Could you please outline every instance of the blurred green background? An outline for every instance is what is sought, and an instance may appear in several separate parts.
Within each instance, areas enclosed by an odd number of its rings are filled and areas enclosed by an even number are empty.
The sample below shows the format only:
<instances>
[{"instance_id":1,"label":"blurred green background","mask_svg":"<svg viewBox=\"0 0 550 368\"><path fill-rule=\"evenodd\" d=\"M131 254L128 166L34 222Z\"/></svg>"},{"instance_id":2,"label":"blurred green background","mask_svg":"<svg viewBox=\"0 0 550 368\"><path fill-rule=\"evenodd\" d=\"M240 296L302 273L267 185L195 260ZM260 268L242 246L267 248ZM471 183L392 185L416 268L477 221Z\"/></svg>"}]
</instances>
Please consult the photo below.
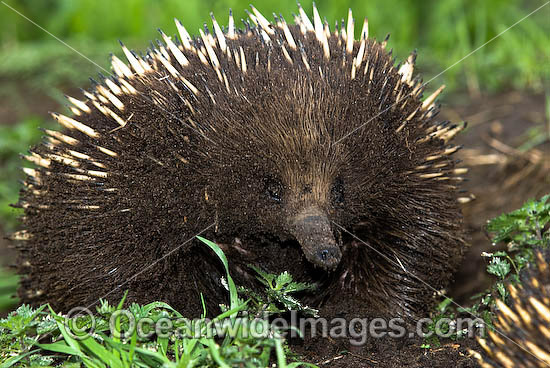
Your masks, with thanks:
<instances>
[{"instance_id":1,"label":"blurred green background","mask_svg":"<svg viewBox=\"0 0 550 368\"><path fill-rule=\"evenodd\" d=\"M121 54L117 39L137 50L146 50L152 41L160 37L155 29L160 27L168 34L176 33L173 17L179 18L191 33L197 33L204 22L210 23L209 12L213 11L220 23L225 24L229 7L233 9L236 19L244 18L250 0L166 0L154 1L132 0L58 0L6 0L0 8L0 237L16 228L18 212L8 205L17 201L19 187L18 180L22 178L19 167L23 165L17 156L39 140L42 133L36 128L52 125L46 113L50 110L65 112L63 93L80 96L79 87L87 88L89 76L95 76L101 67L109 69L109 53ZM405 1L401 0L335 1L317 1L318 10L332 25L346 15L348 7L353 9L358 31L364 17L368 17L371 37L381 39L391 32L389 44L398 60L405 58L414 49L418 50L417 64L428 81L547 2L532 0L447 0ZM550 6L549 4L435 79L434 85L447 84L446 102L459 95L474 99L482 95L493 94L512 89L538 94L547 92L550 75ZM253 3L268 19L273 12L280 13L290 22L297 7L294 0L258 0ZM0 311L14 304L10 296L15 288L15 279L5 270L0 272ZM0 254L5 263L14 262L5 240L0 240ZM82 57L47 33L43 28L86 56L97 65ZM311 1L302 1L302 6L311 14Z\"/></svg>"}]
</instances>

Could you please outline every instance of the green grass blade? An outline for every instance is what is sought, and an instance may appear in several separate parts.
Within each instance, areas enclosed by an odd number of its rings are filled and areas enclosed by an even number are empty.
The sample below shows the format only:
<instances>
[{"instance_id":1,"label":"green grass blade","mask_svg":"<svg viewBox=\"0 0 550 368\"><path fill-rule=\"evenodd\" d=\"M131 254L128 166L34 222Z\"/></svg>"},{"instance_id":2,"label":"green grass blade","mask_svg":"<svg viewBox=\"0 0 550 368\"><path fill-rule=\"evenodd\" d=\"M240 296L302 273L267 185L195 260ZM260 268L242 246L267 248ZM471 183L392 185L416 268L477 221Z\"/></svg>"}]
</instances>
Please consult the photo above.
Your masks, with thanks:
<instances>
[{"instance_id":1,"label":"green grass blade","mask_svg":"<svg viewBox=\"0 0 550 368\"><path fill-rule=\"evenodd\" d=\"M66 330L65 326L61 321L65 318L55 313L55 311L48 305L49 310L57 325L59 330L61 333L64 339L67 344L68 345L76 351L80 353L79 357L84 355L81 350L77 341L69 335L69 334Z\"/></svg>"},{"instance_id":2,"label":"green grass blade","mask_svg":"<svg viewBox=\"0 0 550 368\"><path fill-rule=\"evenodd\" d=\"M286 368L287 366L286 362L286 358L283 347L282 342L282 340L278 338L275 338L275 348L278 366L278 368Z\"/></svg>"},{"instance_id":3,"label":"green grass blade","mask_svg":"<svg viewBox=\"0 0 550 368\"><path fill-rule=\"evenodd\" d=\"M117 349L113 349L113 352L117 352L116 354L111 352L97 342L91 336L80 341L81 344L87 348L93 355L112 368L123 368L123 365L119 355Z\"/></svg>"},{"instance_id":4,"label":"green grass blade","mask_svg":"<svg viewBox=\"0 0 550 368\"><path fill-rule=\"evenodd\" d=\"M20 361L28 356L33 354L39 352L39 348L20 355L11 358L0 364L0 368L9 368L13 366Z\"/></svg>"},{"instance_id":5,"label":"green grass blade","mask_svg":"<svg viewBox=\"0 0 550 368\"><path fill-rule=\"evenodd\" d=\"M36 343L35 345L41 348L41 349L59 353L81 357L83 357L83 353L79 350L75 349L68 345L63 341L59 341L61 342L57 342L48 344L42 344Z\"/></svg>"},{"instance_id":6,"label":"green grass blade","mask_svg":"<svg viewBox=\"0 0 550 368\"><path fill-rule=\"evenodd\" d=\"M174 313L177 317L182 318L183 318L183 315L173 308L168 304L164 302L153 302L143 306L143 312L148 313L152 310L156 308L162 308L167 309Z\"/></svg>"},{"instance_id":7,"label":"green grass blade","mask_svg":"<svg viewBox=\"0 0 550 368\"><path fill-rule=\"evenodd\" d=\"M227 276L227 281L229 289L230 295L230 309L235 309L238 305L238 298L237 289L232 278L231 277L229 271L228 262L226 256L218 245L211 241L199 236L197 236L198 239L207 245L215 252L218 257L222 262L225 268Z\"/></svg>"},{"instance_id":8,"label":"green grass blade","mask_svg":"<svg viewBox=\"0 0 550 368\"><path fill-rule=\"evenodd\" d=\"M220 354L219 350L219 346L216 344L214 340L210 339L201 339L201 342L208 347L213 360L217 363L219 367L224 368L230 368L230 366L223 361Z\"/></svg>"}]
</instances>

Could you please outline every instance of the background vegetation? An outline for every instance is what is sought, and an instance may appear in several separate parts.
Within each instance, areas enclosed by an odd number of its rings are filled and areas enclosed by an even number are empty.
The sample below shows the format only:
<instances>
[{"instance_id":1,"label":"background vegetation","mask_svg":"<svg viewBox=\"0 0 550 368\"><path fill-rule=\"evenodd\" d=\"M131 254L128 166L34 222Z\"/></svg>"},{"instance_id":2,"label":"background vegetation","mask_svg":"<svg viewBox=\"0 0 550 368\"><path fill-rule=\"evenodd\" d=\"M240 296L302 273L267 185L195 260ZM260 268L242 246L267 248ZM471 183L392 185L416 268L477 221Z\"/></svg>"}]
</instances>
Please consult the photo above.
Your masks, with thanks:
<instances>
[{"instance_id":1,"label":"background vegetation","mask_svg":"<svg viewBox=\"0 0 550 368\"><path fill-rule=\"evenodd\" d=\"M221 24L225 23L228 7L233 9L236 19L245 18L249 0L161 0L152 2L143 0L57 0L6 0L0 8L0 235L16 228L18 212L8 205L17 201L19 187L17 180L21 179L19 154L38 141L41 135L37 127L51 125L47 110L65 111L63 93L78 95L77 87L88 87L88 76L95 76L101 67L108 69L108 53L120 54L118 38L135 50L146 50L150 41L158 38L157 27L170 34L176 33L173 17L180 19L193 34L206 22L210 24L209 12L213 10ZM400 61L414 49L418 50L418 66L427 81L437 75L434 85L447 84L452 93L466 92L474 98L482 93L495 93L509 89L540 93L547 89L550 76L550 4L440 76L438 74L502 32L546 2L537 0L487 0L365 1L353 0L333 1L321 0L316 2L319 11L332 25L347 14L347 8L353 8L358 29L364 16L368 16L371 36L382 39L391 31L390 46ZM279 11L289 22L297 8L294 0L258 0L253 3L265 16ZM14 301L7 296L13 293L16 279L0 271L0 308ZM44 31L42 27L90 59L85 59ZM302 2L303 7L311 14L310 0ZM4 252L5 244L0 246L0 252Z\"/></svg>"},{"instance_id":2,"label":"background vegetation","mask_svg":"<svg viewBox=\"0 0 550 368\"><path fill-rule=\"evenodd\" d=\"M416 48L419 52L419 63L429 77L447 68L545 3L540 0L483 0L369 1L349 0L335 1L321 0L316 2L320 13L327 18L331 26L347 14L348 7L353 9L358 31L364 17L368 17L372 36L382 40L391 31L390 44L399 60ZM159 37L155 30L160 27L168 34L175 33L173 17L180 19L191 32L197 33L204 22L210 23L209 12L213 11L224 25L229 8L233 9L236 19L246 18L245 9L249 9L249 0L161 0L152 2L143 0L94 1L48 0L38 2L30 0L6 0L7 4L45 29L74 47L95 62L108 69L108 52L119 52L118 39L139 50L147 49L149 41ZM491 91L512 86L539 90L543 89L543 80L549 76L548 58L550 26L550 6L546 6L498 39L477 52L460 65L446 72L439 81L450 85ZM33 82L33 86L52 94L52 86L61 82L80 83L97 72L97 67L79 56L17 13L3 5L0 14L0 43L2 54L0 78L12 79L18 76ZM267 16L275 12L280 13L290 22L297 9L295 0L260 0L254 5ZM305 10L311 13L311 0L301 1Z\"/></svg>"}]
</instances>

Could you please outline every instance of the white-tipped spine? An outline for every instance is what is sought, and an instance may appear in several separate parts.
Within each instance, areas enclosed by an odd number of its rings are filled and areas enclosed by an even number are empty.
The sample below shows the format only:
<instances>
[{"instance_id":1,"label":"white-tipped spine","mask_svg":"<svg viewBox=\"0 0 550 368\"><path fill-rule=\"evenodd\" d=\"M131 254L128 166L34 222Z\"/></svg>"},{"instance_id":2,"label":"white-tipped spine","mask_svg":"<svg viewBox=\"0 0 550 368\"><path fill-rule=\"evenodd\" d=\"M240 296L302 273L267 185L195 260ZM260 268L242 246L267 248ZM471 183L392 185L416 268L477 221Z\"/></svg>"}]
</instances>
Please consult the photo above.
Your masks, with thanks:
<instances>
[{"instance_id":1,"label":"white-tipped spine","mask_svg":"<svg viewBox=\"0 0 550 368\"><path fill-rule=\"evenodd\" d=\"M193 48L191 44L192 38L183 25L178 19L174 19L176 26L177 29L180 36L181 41L184 48L190 50Z\"/></svg>"},{"instance_id":2,"label":"white-tipped spine","mask_svg":"<svg viewBox=\"0 0 550 368\"><path fill-rule=\"evenodd\" d=\"M23 156L24 159L39 166L46 168L49 168L51 164L51 160L47 159L46 159L35 153L30 154L32 155L27 155Z\"/></svg>"},{"instance_id":3,"label":"white-tipped spine","mask_svg":"<svg viewBox=\"0 0 550 368\"><path fill-rule=\"evenodd\" d=\"M103 86L99 85L96 89L101 94L107 98L120 112L124 111L124 104L113 94L106 88Z\"/></svg>"},{"instance_id":4,"label":"white-tipped spine","mask_svg":"<svg viewBox=\"0 0 550 368\"><path fill-rule=\"evenodd\" d=\"M361 31L361 35L360 39L363 40L368 38L369 31L368 30L368 20L369 19L365 18L363 24L363 26Z\"/></svg>"},{"instance_id":5,"label":"white-tipped spine","mask_svg":"<svg viewBox=\"0 0 550 368\"><path fill-rule=\"evenodd\" d=\"M282 25L283 31L286 39L289 46L292 50L296 50L297 46L292 35L288 26L288 25L284 19L283 18Z\"/></svg>"},{"instance_id":6,"label":"white-tipped spine","mask_svg":"<svg viewBox=\"0 0 550 368\"><path fill-rule=\"evenodd\" d=\"M407 60L400 68L398 72L402 75L402 81L405 82L410 85L412 84L412 79L414 68L415 57L415 53L411 53L407 59Z\"/></svg>"},{"instance_id":7,"label":"white-tipped spine","mask_svg":"<svg viewBox=\"0 0 550 368\"><path fill-rule=\"evenodd\" d=\"M314 2L313 4L313 10L314 28L317 39L321 42L324 37L320 34L324 33L323 25L318 11L316 6Z\"/></svg>"},{"instance_id":8,"label":"white-tipped spine","mask_svg":"<svg viewBox=\"0 0 550 368\"><path fill-rule=\"evenodd\" d=\"M125 45L121 43L122 49L128 61L134 70L137 74L144 74L145 72L145 68L144 70L143 66L133 54Z\"/></svg>"},{"instance_id":9,"label":"white-tipped spine","mask_svg":"<svg viewBox=\"0 0 550 368\"><path fill-rule=\"evenodd\" d=\"M47 156L52 160L61 164L75 168L79 167L81 165L78 161L66 156L51 154Z\"/></svg>"},{"instance_id":10,"label":"white-tipped spine","mask_svg":"<svg viewBox=\"0 0 550 368\"><path fill-rule=\"evenodd\" d=\"M130 83L123 79L119 79L118 81L122 86L122 88L126 93L131 94L136 94L137 92L137 91Z\"/></svg>"},{"instance_id":11,"label":"white-tipped spine","mask_svg":"<svg viewBox=\"0 0 550 368\"><path fill-rule=\"evenodd\" d=\"M99 133L98 133L93 129L80 122L66 116L56 113L51 113L52 117L65 127L69 129L76 129L92 138L96 138L99 137Z\"/></svg>"},{"instance_id":12,"label":"white-tipped spine","mask_svg":"<svg viewBox=\"0 0 550 368\"><path fill-rule=\"evenodd\" d=\"M104 80L108 88L116 95L121 95L122 93L122 91L120 87L114 83L111 79L108 78Z\"/></svg>"},{"instance_id":13,"label":"white-tipped spine","mask_svg":"<svg viewBox=\"0 0 550 368\"><path fill-rule=\"evenodd\" d=\"M457 198L458 203L463 204L469 203L475 199L475 196L472 194L468 195L470 196L465 197L461 197Z\"/></svg>"},{"instance_id":14,"label":"white-tipped spine","mask_svg":"<svg viewBox=\"0 0 550 368\"><path fill-rule=\"evenodd\" d=\"M195 96L197 96L199 93L198 89L193 85L190 81L183 77L181 77L182 82L188 87Z\"/></svg>"},{"instance_id":15,"label":"white-tipped spine","mask_svg":"<svg viewBox=\"0 0 550 368\"><path fill-rule=\"evenodd\" d=\"M97 149L101 152L109 156L113 157L117 157L118 155L117 153L110 150L101 146L96 146Z\"/></svg>"},{"instance_id":16,"label":"white-tipped spine","mask_svg":"<svg viewBox=\"0 0 550 368\"><path fill-rule=\"evenodd\" d=\"M201 50L202 49L197 49L196 52L196 53L198 56L200 61L205 65L209 65L209 63L205 55ZM204 47L203 49L206 50Z\"/></svg>"},{"instance_id":17,"label":"white-tipped spine","mask_svg":"<svg viewBox=\"0 0 550 368\"><path fill-rule=\"evenodd\" d=\"M307 71L311 71L310 65L308 61L307 55L302 45L300 47L300 51L303 63L306 68Z\"/></svg>"},{"instance_id":18,"label":"white-tipped spine","mask_svg":"<svg viewBox=\"0 0 550 368\"><path fill-rule=\"evenodd\" d=\"M346 52L350 55L353 51L354 37L354 23L352 11L353 10L349 9L348 14L348 18L346 36Z\"/></svg>"},{"instance_id":19,"label":"white-tipped spine","mask_svg":"<svg viewBox=\"0 0 550 368\"><path fill-rule=\"evenodd\" d=\"M270 22L253 6L251 4L250 6L254 14L259 25L267 34L272 35L275 33L271 26Z\"/></svg>"},{"instance_id":20,"label":"white-tipped spine","mask_svg":"<svg viewBox=\"0 0 550 368\"><path fill-rule=\"evenodd\" d=\"M286 49L284 45L281 45L281 47L283 54L287 60L290 64L293 64L293 61L290 55Z\"/></svg>"},{"instance_id":21,"label":"white-tipped spine","mask_svg":"<svg viewBox=\"0 0 550 368\"><path fill-rule=\"evenodd\" d=\"M26 230L21 230L10 235L9 238L10 239L14 241L27 241L31 239L33 235Z\"/></svg>"},{"instance_id":22,"label":"white-tipped spine","mask_svg":"<svg viewBox=\"0 0 550 368\"><path fill-rule=\"evenodd\" d=\"M111 63L114 71L117 76L122 77L128 77L128 78L133 76L133 74L131 70L127 65L126 63L125 63L116 56L112 54L112 59Z\"/></svg>"},{"instance_id":23,"label":"white-tipped spine","mask_svg":"<svg viewBox=\"0 0 550 368\"><path fill-rule=\"evenodd\" d=\"M300 28L300 32L303 34L301 35L305 35L307 32L308 31L306 26L302 20L299 15L294 15L294 20L295 24L297 24Z\"/></svg>"},{"instance_id":24,"label":"white-tipped spine","mask_svg":"<svg viewBox=\"0 0 550 368\"><path fill-rule=\"evenodd\" d=\"M356 58L356 65L357 69L359 69L362 63L365 53L366 43L366 39L362 39L358 52Z\"/></svg>"},{"instance_id":25,"label":"white-tipped spine","mask_svg":"<svg viewBox=\"0 0 550 368\"><path fill-rule=\"evenodd\" d=\"M242 46L239 47L240 53L241 65L241 69L244 75L247 71L247 67L244 51L242 47Z\"/></svg>"},{"instance_id":26,"label":"white-tipped spine","mask_svg":"<svg viewBox=\"0 0 550 368\"><path fill-rule=\"evenodd\" d=\"M155 56L162 64L174 78L178 78L180 74L179 73L171 64L168 60L165 59L161 53L157 50L156 49Z\"/></svg>"},{"instance_id":27,"label":"white-tipped spine","mask_svg":"<svg viewBox=\"0 0 550 368\"><path fill-rule=\"evenodd\" d=\"M231 8L229 12L228 28L227 37L230 39L235 39L236 37L236 33L234 20Z\"/></svg>"},{"instance_id":28,"label":"white-tipped spine","mask_svg":"<svg viewBox=\"0 0 550 368\"><path fill-rule=\"evenodd\" d=\"M329 59L330 57L330 51L327 37L324 30L324 26L322 22L315 4L313 4L314 21L315 33L318 40L321 44L323 47L323 51L325 59Z\"/></svg>"},{"instance_id":29,"label":"white-tipped spine","mask_svg":"<svg viewBox=\"0 0 550 368\"><path fill-rule=\"evenodd\" d=\"M453 174L458 175L463 175L467 173L468 173L469 169L467 168L457 168L453 170Z\"/></svg>"},{"instance_id":30,"label":"white-tipped spine","mask_svg":"<svg viewBox=\"0 0 550 368\"><path fill-rule=\"evenodd\" d=\"M79 141L76 139L63 134L61 132L45 129L45 133L54 138L60 141L70 145L74 146L78 145Z\"/></svg>"},{"instance_id":31,"label":"white-tipped spine","mask_svg":"<svg viewBox=\"0 0 550 368\"><path fill-rule=\"evenodd\" d=\"M188 60L183 53L165 33L161 31L161 34L168 48L174 56L180 65L184 67L190 64Z\"/></svg>"},{"instance_id":32,"label":"white-tipped spine","mask_svg":"<svg viewBox=\"0 0 550 368\"><path fill-rule=\"evenodd\" d=\"M76 116L81 116L82 114L82 112L80 110L73 106L69 106L69 108L75 117Z\"/></svg>"},{"instance_id":33,"label":"white-tipped spine","mask_svg":"<svg viewBox=\"0 0 550 368\"><path fill-rule=\"evenodd\" d=\"M298 4L299 8L299 13L301 21L307 31L314 31L314 27L309 18L300 4Z\"/></svg>"},{"instance_id":34,"label":"white-tipped spine","mask_svg":"<svg viewBox=\"0 0 550 368\"><path fill-rule=\"evenodd\" d=\"M94 170L89 170L85 171L85 173L91 176L102 178L106 178L108 177L108 173L106 172Z\"/></svg>"},{"instance_id":35,"label":"white-tipped spine","mask_svg":"<svg viewBox=\"0 0 550 368\"><path fill-rule=\"evenodd\" d=\"M325 17L324 24L324 30L325 36L327 40L330 39L331 35L330 32L330 28L328 23Z\"/></svg>"},{"instance_id":36,"label":"white-tipped spine","mask_svg":"<svg viewBox=\"0 0 550 368\"><path fill-rule=\"evenodd\" d=\"M34 178L39 179L39 172L37 170L29 168L22 168L23 172L27 175Z\"/></svg>"},{"instance_id":37,"label":"white-tipped spine","mask_svg":"<svg viewBox=\"0 0 550 368\"><path fill-rule=\"evenodd\" d=\"M445 87L445 85L443 85L440 87L431 95L423 102L422 106L422 110L426 111L433 107L434 103L436 99L441 93Z\"/></svg>"},{"instance_id":38,"label":"white-tipped spine","mask_svg":"<svg viewBox=\"0 0 550 368\"><path fill-rule=\"evenodd\" d=\"M215 34L218 41L219 46L222 52L225 52L227 48L227 45L225 37L218 23L215 18L213 13L212 12L210 13L212 21Z\"/></svg>"},{"instance_id":39,"label":"white-tipped spine","mask_svg":"<svg viewBox=\"0 0 550 368\"><path fill-rule=\"evenodd\" d=\"M66 96L66 97L69 101L72 104L79 109L87 113L91 113L91 109L86 105L86 103L70 96Z\"/></svg>"},{"instance_id":40,"label":"white-tipped spine","mask_svg":"<svg viewBox=\"0 0 550 368\"><path fill-rule=\"evenodd\" d=\"M126 124L126 123L123 119L110 109L106 107L105 108L107 115L111 117L121 126L125 126Z\"/></svg>"},{"instance_id":41,"label":"white-tipped spine","mask_svg":"<svg viewBox=\"0 0 550 368\"><path fill-rule=\"evenodd\" d=\"M442 139L446 142L447 142L451 141L454 137L465 129L466 125L466 123L465 123L462 125L457 126L454 128L449 130L448 132L441 136L441 140Z\"/></svg>"},{"instance_id":42,"label":"white-tipped spine","mask_svg":"<svg viewBox=\"0 0 550 368\"><path fill-rule=\"evenodd\" d=\"M60 175L73 180L84 181L91 181L96 180L86 175L76 174L64 173Z\"/></svg>"}]
</instances>

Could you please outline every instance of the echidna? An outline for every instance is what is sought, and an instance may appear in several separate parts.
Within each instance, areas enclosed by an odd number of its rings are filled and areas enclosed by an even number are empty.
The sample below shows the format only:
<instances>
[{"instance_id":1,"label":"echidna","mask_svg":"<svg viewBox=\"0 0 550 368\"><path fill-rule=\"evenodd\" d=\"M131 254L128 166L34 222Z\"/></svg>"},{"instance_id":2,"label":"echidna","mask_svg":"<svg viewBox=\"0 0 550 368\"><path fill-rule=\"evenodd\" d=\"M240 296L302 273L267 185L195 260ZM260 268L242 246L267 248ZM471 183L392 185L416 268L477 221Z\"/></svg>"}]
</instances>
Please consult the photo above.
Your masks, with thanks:
<instances>
[{"instance_id":1,"label":"echidna","mask_svg":"<svg viewBox=\"0 0 550 368\"><path fill-rule=\"evenodd\" d=\"M200 36L192 38L180 22L175 21L180 36L171 37L160 31L163 41L142 56L121 46L129 64L112 55L113 76L105 77L84 94L85 101L69 97L73 117L54 113L52 117L64 127L61 131L45 130L46 139L25 158L39 166L25 169L27 177L18 205L24 209L23 230L12 237L20 242L20 273L24 275L19 294L24 303L38 304L48 302L60 310L96 302L100 297L116 300L128 288L130 299L142 302L164 300L184 312L201 311L199 293L203 293L209 306L226 300L219 261L193 238L198 234L216 241L228 252L234 278L245 285L253 280L246 266L251 262L274 273L288 268L302 280L319 281L321 301L350 300L374 310L415 317L425 310L434 291L445 287L465 248L461 226L459 183L464 169L456 167L452 155L460 148L449 143L465 125L434 121L439 108L435 101L442 88L423 100L424 84L413 76L415 52L397 67L385 43L369 38L366 18L358 40L354 36L355 23L350 10L347 24L332 30L313 7L313 23L300 6L293 26L278 15L270 23L254 6L244 29L236 29L231 13L225 30L213 19L213 28L199 29Z\"/></svg>"},{"instance_id":2,"label":"echidna","mask_svg":"<svg viewBox=\"0 0 550 368\"><path fill-rule=\"evenodd\" d=\"M507 288L510 298L508 305L499 299L495 304L498 309L496 313L495 331L489 331L486 339L477 339L483 350L481 353L474 353L483 368L493 367L516 368L538 367L545 368L550 367L550 249L536 249L535 254L537 262L521 272L521 285L508 284Z\"/></svg>"}]
</instances>

